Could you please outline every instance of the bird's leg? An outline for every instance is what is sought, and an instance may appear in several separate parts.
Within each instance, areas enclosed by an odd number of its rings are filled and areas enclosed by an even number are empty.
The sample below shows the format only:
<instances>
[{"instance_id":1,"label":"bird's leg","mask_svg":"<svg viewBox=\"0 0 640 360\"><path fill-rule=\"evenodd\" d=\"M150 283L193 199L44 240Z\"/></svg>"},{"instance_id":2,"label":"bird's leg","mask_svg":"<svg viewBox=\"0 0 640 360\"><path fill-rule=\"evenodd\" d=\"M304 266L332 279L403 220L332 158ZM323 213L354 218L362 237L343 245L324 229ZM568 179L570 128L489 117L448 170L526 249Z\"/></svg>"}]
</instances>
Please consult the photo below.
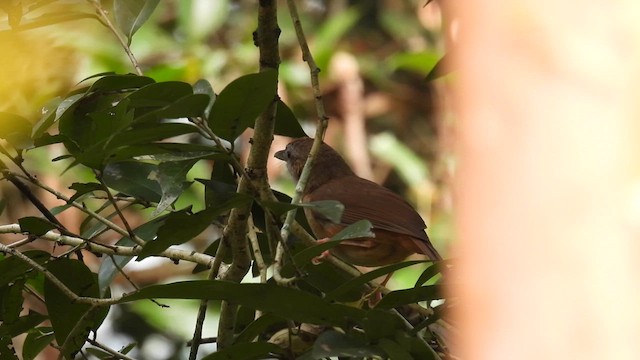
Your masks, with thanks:
<instances>
[{"instance_id":1,"label":"bird's leg","mask_svg":"<svg viewBox=\"0 0 640 360\"><path fill-rule=\"evenodd\" d=\"M392 273L387 274L382 282L372 291L364 296L365 299L368 299L368 304L370 308L374 308L380 301L382 298L382 294L380 290L381 288L386 286L386 284L390 279L394 272L390 272Z\"/></svg>"},{"instance_id":2,"label":"bird's leg","mask_svg":"<svg viewBox=\"0 0 640 360\"><path fill-rule=\"evenodd\" d=\"M311 259L312 264L317 265L321 264L323 261L331 255L329 250L325 250L319 255ZM320 244L324 243L330 240L330 238L324 238L322 239L318 239L316 243Z\"/></svg>"}]
</instances>

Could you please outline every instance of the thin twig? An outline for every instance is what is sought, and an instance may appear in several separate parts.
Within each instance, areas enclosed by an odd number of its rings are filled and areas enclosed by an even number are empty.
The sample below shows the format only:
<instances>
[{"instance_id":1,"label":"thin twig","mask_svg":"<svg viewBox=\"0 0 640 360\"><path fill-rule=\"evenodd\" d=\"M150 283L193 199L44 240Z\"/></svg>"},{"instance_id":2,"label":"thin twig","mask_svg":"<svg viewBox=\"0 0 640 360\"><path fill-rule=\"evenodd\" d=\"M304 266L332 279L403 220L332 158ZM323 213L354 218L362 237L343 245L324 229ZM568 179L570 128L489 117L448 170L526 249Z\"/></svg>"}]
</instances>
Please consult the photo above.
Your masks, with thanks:
<instances>
[{"instance_id":1,"label":"thin twig","mask_svg":"<svg viewBox=\"0 0 640 360\"><path fill-rule=\"evenodd\" d=\"M143 73L139 64L133 53L130 48L128 42L118 29L115 26L111 21L106 11L98 0L88 0L94 7L101 20L102 23L109 28L116 38L122 47L129 58L138 76L142 76Z\"/></svg>"},{"instance_id":2,"label":"thin twig","mask_svg":"<svg viewBox=\"0 0 640 360\"><path fill-rule=\"evenodd\" d=\"M101 174L94 172L97 180L99 181L107 195L109 201L112 205L123 224L129 235L129 238L134 239L136 236L122 212L112 194L109 188L104 181Z\"/></svg>"},{"instance_id":3,"label":"thin twig","mask_svg":"<svg viewBox=\"0 0 640 360\"><path fill-rule=\"evenodd\" d=\"M134 359L128 356L110 348L92 339L87 339L87 342L96 347L114 356L119 359L126 360L134 360Z\"/></svg>"},{"instance_id":4,"label":"thin twig","mask_svg":"<svg viewBox=\"0 0 640 360\"><path fill-rule=\"evenodd\" d=\"M313 144L306 162L296 186L295 193L291 201L292 205L300 202L309 177L314 160L320 148L328 123L328 117L325 110L320 87L318 75L320 70L317 66L309 48L299 17L296 5L294 0L287 0L287 4L289 11L296 33L301 50L303 54L303 60L309 65L311 82L318 118L318 123ZM284 245L288 239L290 232L290 228L295 219L297 208L288 212L281 230L281 236L282 242L277 245L274 272L274 278L278 278L283 283L290 283L294 279L284 279L280 274L283 262L283 257L285 252Z\"/></svg>"},{"instance_id":5,"label":"thin twig","mask_svg":"<svg viewBox=\"0 0 640 360\"><path fill-rule=\"evenodd\" d=\"M106 218L91 210L76 201L70 201L69 197L46 185L35 178L28 178L18 174L13 174L16 176L24 179L39 187L55 196L59 199L64 201L100 222L119 234L126 237L131 236L128 232ZM137 244L141 246L145 245L145 241L134 235L131 239Z\"/></svg>"},{"instance_id":6,"label":"thin twig","mask_svg":"<svg viewBox=\"0 0 640 360\"><path fill-rule=\"evenodd\" d=\"M252 250L254 255L255 263L258 267L260 276L260 283L266 283L267 279L267 267L264 260L259 244L256 231L256 228L253 221L253 215L250 215L248 221L248 236Z\"/></svg>"},{"instance_id":7,"label":"thin twig","mask_svg":"<svg viewBox=\"0 0 640 360\"><path fill-rule=\"evenodd\" d=\"M41 239L61 244L72 246L84 245L86 250L96 253L109 255L132 256L138 256L142 248L138 246L133 247L114 245L106 245L95 243L87 242L83 239L59 234L49 230L46 234L36 237ZM202 265L208 267L214 267L216 258L206 254L173 248L169 248L153 256L166 258L172 261L180 260ZM21 234L23 232L18 224L10 224L6 225L0 225L0 234ZM13 244L9 245L2 245L9 249L14 248Z\"/></svg>"},{"instance_id":8,"label":"thin twig","mask_svg":"<svg viewBox=\"0 0 640 360\"><path fill-rule=\"evenodd\" d=\"M196 360L200 344L204 343L204 339L202 337L204 323L206 316L206 312L208 305L208 300L203 299L200 303L193 336L189 344L191 347L189 356L189 360ZM223 240L222 238L214 258L214 262L207 275L207 279L212 280L216 279L218 276L222 262L229 248Z\"/></svg>"},{"instance_id":9,"label":"thin twig","mask_svg":"<svg viewBox=\"0 0 640 360\"><path fill-rule=\"evenodd\" d=\"M3 244L0 244L0 252L15 256L25 262L32 268L42 272L45 277L50 281L73 302L93 305L98 306L105 306L114 304L118 302L121 298L107 298L103 299L99 298L81 297L76 294L44 267L20 252Z\"/></svg>"}]
</instances>

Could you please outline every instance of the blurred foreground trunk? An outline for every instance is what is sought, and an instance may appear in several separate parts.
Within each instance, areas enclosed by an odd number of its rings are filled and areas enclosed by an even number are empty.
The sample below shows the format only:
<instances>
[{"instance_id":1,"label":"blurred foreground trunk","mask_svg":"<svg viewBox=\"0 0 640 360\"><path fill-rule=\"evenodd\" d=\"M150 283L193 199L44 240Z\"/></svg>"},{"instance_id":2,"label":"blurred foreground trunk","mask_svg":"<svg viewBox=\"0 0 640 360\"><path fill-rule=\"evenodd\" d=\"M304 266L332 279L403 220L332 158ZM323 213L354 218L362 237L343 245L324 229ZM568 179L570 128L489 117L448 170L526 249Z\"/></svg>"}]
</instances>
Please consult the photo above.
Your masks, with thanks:
<instances>
[{"instance_id":1,"label":"blurred foreground trunk","mask_svg":"<svg viewBox=\"0 0 640 360\"><path fill-rule=\"evenodd\" d=\"M640 350L640 165L640 2L633 0L605 2L575 1L489 0L481 2L450 1L461 21L456 66L459 70L457 97L461 119L458 136L457 225L460 241L453 254L459 258L456 276L462 281L450 290L462 300L454 316L462 323L458 354L468 360L533 359L639 359Z\"/></svg>"}]
</instances>

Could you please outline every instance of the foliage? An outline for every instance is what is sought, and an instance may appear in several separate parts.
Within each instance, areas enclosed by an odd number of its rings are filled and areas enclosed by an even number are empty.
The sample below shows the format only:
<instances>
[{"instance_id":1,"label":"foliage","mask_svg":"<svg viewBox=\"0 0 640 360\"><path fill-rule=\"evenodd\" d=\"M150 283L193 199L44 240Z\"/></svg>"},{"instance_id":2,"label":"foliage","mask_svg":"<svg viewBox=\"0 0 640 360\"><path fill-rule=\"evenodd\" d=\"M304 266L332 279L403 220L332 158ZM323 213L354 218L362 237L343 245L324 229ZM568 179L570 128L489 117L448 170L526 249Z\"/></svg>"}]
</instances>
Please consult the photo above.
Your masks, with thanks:
<instances>
[{"instance_id":1,"label":"foliage","mask_svg":"<svg viewBox=\"0 0 640 360\"><path fill-rule=\"evenodd\" d=\"M97 19L114 33L138 74L100 73L87 78L66 95L49 102L38 120L11 112L0 112L2 176L25 195L42 214L14 219L17 225L0 226L0 233L26 234L28 238L0 246L0 318L0 352L3 358L33 359L51 344L67 359L80 353L104 359L127 358L129 352L135 353L135 344L116 350L107 348L96 336L111 309L122 304L136 304L151 300L160 308L162 299L192 299L231 304L231 328L220 327L218 332L231 332L231 344L220 343L219 351L209 354L206 359L292 358L313 359L336 356L357 358L438 359L442 354L442 339L428 327L440 317L427 304L442 297L437 285L424 285L438 275L437 264L426 268L413 288L389 292L377 304L366 301L372 290L369 281L422 261L394 264L364 275L333 264L311 265L311 259L344 239L368 235L371 225L367 221L355 224L325 244L310 245L304 242L304 230L297 230L286 244L287 256L281 258L275 253L284 214L301 206L290 204L291 198L260 185L267 183L266 174L241 163L233 148L247 128L259 128L258 122L273 120L272 134L299 137L305 134L295 111L278 97L278 81L287 76L273 68L262 67L259 73L241 73L216 94L207 79L190 82L144 75L131 49L132 39L158 7L158 0L104 1L90 0L86 8L75 6L64 14L49 6L64 4L33 1L3 2L9 28L24 30L79 19ZM129 294L111 296L110 287L129 262L146 258L164 258L193 265L194 279L138 288L131 282ZM50 162L64 165L64 172L76 174L66 186L75 193L67 196L41 182L25 160L37 149L65 150ZM251 240L251 266L261 283L241 282L225 277L223 263L239 265L238 247L247 252L247 238ZM320 63L327 64L335 38L358 20L356 11L327 20L343 30L325 33L317 43ZM82 211L85 220L78 229L68 228L57 218L71 209ZM236 214L247 209L242 235L235 238L227 232ZM35 188L48 192L65 201L63 207L47 207ZM311 204L335 219L340 218L340 204ZM28 250L34 242L52 242L64 252ZM178 245L194 243L206 233L206 249L186 250ZM208 169L208 177L193 180L188 175L197 167ZM16 354L12 338L26 334L21 354ZM292 283L266 276L267 268L296 281ZM86 257L101 257L98 269L87 266ZM202 334L196 331L191 344L197 354ZM203 37L196 28L190 33L195 43ZM46 308L30 305L40 299ZM225 241L212 235L216 228ZM419 320L410 324L406 313ZM202 326L203 317L193 327ZM242 181L250 184L243 190Z\"/></svg>"}]
</instances>

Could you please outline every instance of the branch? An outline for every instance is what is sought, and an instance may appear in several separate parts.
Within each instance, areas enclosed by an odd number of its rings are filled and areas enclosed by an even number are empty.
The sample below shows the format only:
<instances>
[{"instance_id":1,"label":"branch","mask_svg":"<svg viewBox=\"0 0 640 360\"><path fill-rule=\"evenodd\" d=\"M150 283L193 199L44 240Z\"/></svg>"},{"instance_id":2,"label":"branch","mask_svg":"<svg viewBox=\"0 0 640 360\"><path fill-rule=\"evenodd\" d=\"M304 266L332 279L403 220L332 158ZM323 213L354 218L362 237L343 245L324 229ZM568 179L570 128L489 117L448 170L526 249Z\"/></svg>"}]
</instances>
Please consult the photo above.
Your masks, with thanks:
<instances>
[{"instance_id":1,"label":"branch","mask_svg":"<svg viewBox=\"0 0 640 360\"><path fill-rule=\"evenodd\" d=\"M104 245L96 243L88 242L81 238L74 237L58 234L52 231L50 231L45 234L37 237L38 238L70 246L82 246L91 252L109 255L132 256L136 256L141 252L141 247L137 246L132 247L113 245ZM182 260L202 265L209 268L213 266L215 258L206 254L178 249L170 248L154 256L166 258L172 260ZM0 225L0 234L22 234L23 232L18 224L11 224L7 225ZM15 249L14 244L2 246L10 249Z\"/></svg>"},{"instance_id":2,"label":"branch","mask_svg":"<svg viewBox=\"0 0 640 360\"><path fill-rule=\"evenodd\" d=\"M318 126L317 126L313 144L308 157L297 184L294 195L291 201L292 204L300 203L314 160L320 148L324 134L328 125L328 117L324 108L318 75L320 70L317 66L308 46L302 27L294 0L287 0L287 4L293 23L301 50L303 54L303 60L309 65L311 83L315 101L316 109L318 116ZM285 279L280 276L285 251L284 245L287 241L296 215L297 209L294 209L288 212L281 230L281 236L282 242L277 245L274 272L274 278L279 279L282 284L291 283L294 279Z\"/></svg>"},{"instance_id":3,"label":"branch","mask_svg":"<svg viewBox=\"0 0 640 360\"><path fill-rule=\"evenodd\" d=\"M70 201L69 197L61 193L41 182L35 178L31 178L12 173L14 176L22 178L28 181L55 196L61 200L99 221L114 231L123 236L127 237L131 236L128 232L109 220L79 203L74 201ZM144 240L133 234L132 240L142 247L145 243Z\"/></svg>"},{"instance_id":4,"label":"branch","mask_svg":"<svg viewBox=\"0 0 640 360\"><path fill-rule=\"evenodd\" d=\"M238 193L249 193L253 186L260 194L266 188L270 189L267 177L266 166L273 136L276 110L276 98L255 122L251 150L248 157L246 174L241 177L238 188ZM224 230L223 241L228 241L233 255L233 261L228 271L224 274L223 279L239 283L249 270L251 258L249 252L247 238L247 223L251 209L250 204L239 208L235 208L231 211L228 223ZM260 70L273 69L277 70L280 62L278 40L280 33L277 21L277 0L260 0L258 14L258 26L255 36L255 42L259 49L260 55ZM218 350L232 345L237 306L224 300L221 307L218 334Z\"/></svg>"}]
</instances>

